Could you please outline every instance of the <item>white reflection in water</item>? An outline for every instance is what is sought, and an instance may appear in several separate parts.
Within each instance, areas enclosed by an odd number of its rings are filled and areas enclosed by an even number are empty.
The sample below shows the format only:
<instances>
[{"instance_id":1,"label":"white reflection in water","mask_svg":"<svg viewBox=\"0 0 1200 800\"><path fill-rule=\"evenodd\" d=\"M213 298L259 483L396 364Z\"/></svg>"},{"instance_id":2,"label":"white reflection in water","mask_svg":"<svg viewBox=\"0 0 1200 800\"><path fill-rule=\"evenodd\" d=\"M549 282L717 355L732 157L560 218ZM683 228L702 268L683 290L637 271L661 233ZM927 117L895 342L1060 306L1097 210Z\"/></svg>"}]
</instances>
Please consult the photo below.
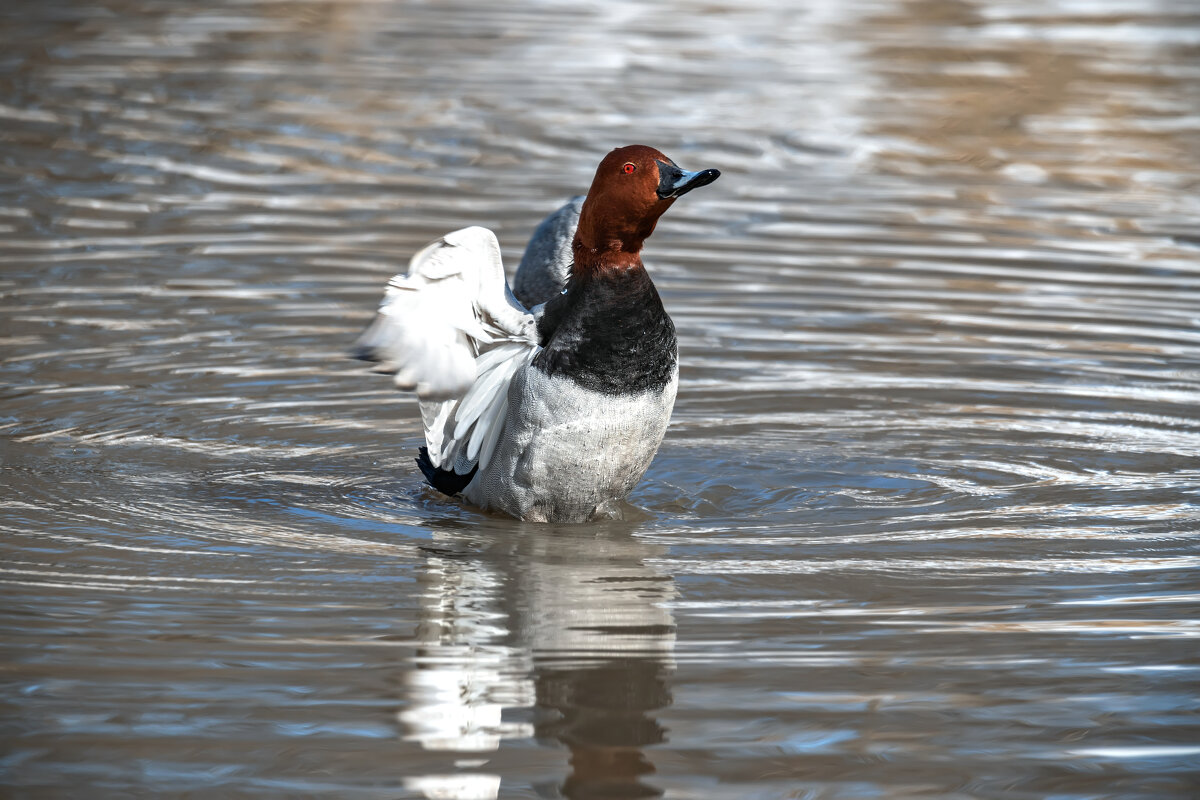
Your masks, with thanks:
<instances>
[{"instance_id":1,"label":"white reflection in water","mask_svg":"<svg viewBox=\"0 0 1200 800\"><path fill-rule=\"evenodd\" d=\"M405 779L405 788L418 791L431 800L491 800L498 797L501 781L500 776L488 774L459 774L455 775L431 775Z\"/></svg>"},{"instance_id":2,"label":"white reflection in water","mask_svg":"<svg viewBox=\"0 0 1200 800\"><path fill-rule=\"evenodd\" d=\"M404 679L407 706L397 714L407 737L430 751L479 754L479 760L457 760L457 767L486 766L484 754L498 750L506 738L556 739L569 749L571 769L562 787L567 796L597 783L650 796L660 792L640 783L641 776L654 771L642 749L665 740L653 712L670 704L667 676L673 669L674 621L667 604L676 596L670 577L645 565L661 549L621 535L609 538L576 537L533 529L515 542L517 554L471 553L468 543L453 534L436 533L424 566L418 653ZM491 774L462 772L450 778L431 775L406 784L432 798L496 798L501 782ZM530 716L535 722L506 721L508 715Z\"/></svg>"},{"instance_id":3,"label":"white reflection in water","mask_svg":"<svg viewBox=\"0 0 1200 800\"><path fill-rule=\"evenodd\" d=\"M526 724L503 724L502 708L530 706L534 692L530 679L518 677L529 669L522 669L520 650L500 643L508 635L506 615L499 610L499 592L504 580L486 565L432 556L426 560L425 582L417 638L421 646L415 661L416 667L404 675L411 704L398 715L408 730L406 738L418 741L426 749L470 752L497 750L502 738L531 736L533 728Z\"/></svg>"}]
</instances>

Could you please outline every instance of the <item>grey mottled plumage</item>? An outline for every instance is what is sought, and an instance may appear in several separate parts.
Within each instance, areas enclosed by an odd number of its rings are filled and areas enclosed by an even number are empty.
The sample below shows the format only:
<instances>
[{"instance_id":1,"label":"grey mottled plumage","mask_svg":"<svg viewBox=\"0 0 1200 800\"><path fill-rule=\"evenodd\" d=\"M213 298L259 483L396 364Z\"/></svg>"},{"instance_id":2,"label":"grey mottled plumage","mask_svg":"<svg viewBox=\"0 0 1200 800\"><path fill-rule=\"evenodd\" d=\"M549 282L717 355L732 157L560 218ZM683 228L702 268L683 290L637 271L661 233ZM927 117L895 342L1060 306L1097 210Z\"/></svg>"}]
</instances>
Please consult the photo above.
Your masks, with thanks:
<instances>
[{"instance_id":1,"label":"grey mottled plumage","mask_svg":"<svg viewBox=\"0 0 1200 800\"><path fill-rule=\"evenodd\" d=\"M462 495L477 506L533 521L583 521L608 512L640 482L658 449L667 428L678 385L677 371L665 392L646 391L626 396L604 395L576 385L568 377L550 376L528 367L515 373L510 389L504 438L488 465L481 468Z\"/></svg>"}]
</instances>

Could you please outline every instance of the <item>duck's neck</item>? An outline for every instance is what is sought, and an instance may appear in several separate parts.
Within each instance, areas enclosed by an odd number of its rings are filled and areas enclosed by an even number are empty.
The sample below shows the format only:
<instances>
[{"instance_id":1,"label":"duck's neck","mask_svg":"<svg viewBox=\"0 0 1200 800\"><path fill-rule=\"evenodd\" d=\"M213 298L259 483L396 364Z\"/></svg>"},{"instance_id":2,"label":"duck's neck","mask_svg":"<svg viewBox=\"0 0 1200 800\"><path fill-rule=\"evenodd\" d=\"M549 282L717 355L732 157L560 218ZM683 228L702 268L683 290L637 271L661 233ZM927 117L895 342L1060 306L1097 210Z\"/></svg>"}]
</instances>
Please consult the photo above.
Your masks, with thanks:
<instances>
[{"instance_id":1,"label":"duck's neck","mask_svg":"<svg viewBox=\"0 0 1200 800\"><path fill-rule=\"evenodd\" d=\"M577 263L566 292L550 301L539 324L543 347L533 365L550 375L563 375L584 387L607 394L622 395L650 390L662 390L675 376L677 346L674 327L637 253L608 256L587 263L582 271Z\"/></svg>"},{"instance_id":2,"label":"duck's neck","mask_svg":"<svg viewBox=\"0 0 1200 800\"><path fill-rule=\"evenodd\" d=\"M646 239L652 234L661 215L671 204L672 200L658 201L654 204L633 206L628 198L622 198L621 203L605 197L595 198L590 192L581 209L573 242L573 253L577 266L584 270L625 269L642 266L638 256Z\"/></svg>"},{"instance_id":3,"label":"duck's neck","mask_svg":"<svg viewBox=\"0 0 1200 800\"><path fill-rule=\"evenodd\" d=\"M573 246L574 258L573 275L577 280L585 281L590 277L613 273L621 273L645 269L640 258L640 246L632 251L621 248L598 249L589 247L581 243L577 236Z\"/></svg>"}]
</instances>

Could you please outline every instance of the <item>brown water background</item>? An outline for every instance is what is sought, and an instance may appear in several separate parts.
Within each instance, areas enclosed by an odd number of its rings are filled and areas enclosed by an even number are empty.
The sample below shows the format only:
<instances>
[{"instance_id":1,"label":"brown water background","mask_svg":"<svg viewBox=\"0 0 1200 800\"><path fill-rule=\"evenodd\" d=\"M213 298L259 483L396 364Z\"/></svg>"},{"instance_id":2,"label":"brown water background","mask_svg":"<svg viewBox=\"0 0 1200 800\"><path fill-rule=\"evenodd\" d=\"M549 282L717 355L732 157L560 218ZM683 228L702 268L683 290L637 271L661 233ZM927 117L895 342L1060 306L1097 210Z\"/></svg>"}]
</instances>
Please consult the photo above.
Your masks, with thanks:
<instances>
[{"instance_id":1,"label":"brown water background","mask_svg":"<svg viewBox=\"0 0 1200 800\"><path fill-rule=\"evenodd\" d=\"M1195 798L1200 770L1200 3L1183 0L970 0L516 3L262 0L7 2L0 9L0 702L0 785L6 797L666 798ZM644 254L681 336L682 384L668 437L623 521L557 528L486 517L425 490L411 459L421 438L413 402L343 357L390 277L424 242L469 223L494 228L512 266L537 220L587 184L602 154L631 141L658 146L686 168L719 167L723 179L675 204Z\"/></svg>"}]
</instances>

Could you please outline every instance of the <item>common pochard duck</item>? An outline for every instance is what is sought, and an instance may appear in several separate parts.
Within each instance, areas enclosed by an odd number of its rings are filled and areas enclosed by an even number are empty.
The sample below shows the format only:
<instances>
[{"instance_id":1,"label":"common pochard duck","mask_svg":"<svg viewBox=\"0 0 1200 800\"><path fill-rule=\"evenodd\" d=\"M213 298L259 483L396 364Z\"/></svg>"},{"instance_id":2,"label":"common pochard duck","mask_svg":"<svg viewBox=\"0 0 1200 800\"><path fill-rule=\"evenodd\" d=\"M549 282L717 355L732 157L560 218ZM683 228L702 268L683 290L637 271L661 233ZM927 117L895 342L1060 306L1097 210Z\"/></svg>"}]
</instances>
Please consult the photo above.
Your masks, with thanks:
<instances>
[{"instance_id":1,"label":"common pochard duck","mask_svg":"<svg viewBox=\"0 0 1200 800\"><path fill-rule=\"evenodd\" d=\"M531 521L579 522L611 514L645 474L665 434L679 384L675 330L639 255L661 215L682 195L719 178L719 170L686 171L651 146L633 145L612 150L600 163L587 196L567 203L538 226L515 278L516 295L506 282L497 238L484 227L469 227L448 234L411 257L408 274L391 279L375 320L359 339L355 357L377 362L376 370L393 374L396 387L417 391L427 443L416 460L430 486L447 495L460 495L476 507Z\"/></svg>"}]
</instances>

